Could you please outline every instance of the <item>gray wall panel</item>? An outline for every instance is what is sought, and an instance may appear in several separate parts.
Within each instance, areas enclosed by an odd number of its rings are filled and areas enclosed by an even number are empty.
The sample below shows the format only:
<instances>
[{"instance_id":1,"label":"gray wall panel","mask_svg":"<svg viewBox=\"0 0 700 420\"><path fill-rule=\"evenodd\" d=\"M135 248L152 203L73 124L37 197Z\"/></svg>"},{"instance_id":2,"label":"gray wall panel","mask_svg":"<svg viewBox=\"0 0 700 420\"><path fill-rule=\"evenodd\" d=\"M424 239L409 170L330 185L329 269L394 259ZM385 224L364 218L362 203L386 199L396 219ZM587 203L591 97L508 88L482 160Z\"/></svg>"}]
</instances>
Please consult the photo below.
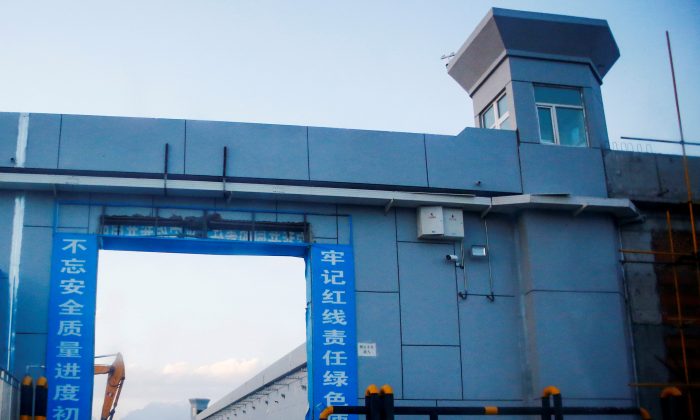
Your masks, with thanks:
<instances>
[{"instance_id":1,"label":"gray wall panel","mask_svg":"<svg viewBox=\"0 0 700 420\"><path fill-rule=\"evenodd\" d=\"M306 135L308 128L301 126L292 126L201 121L187 120L187 131L186 173L200 175L222 175L223 167L223 147L228 146L228 159L227 172L228 176L308 180L308 161Z\"/></svg>"},{"instance_id":2,"label":"gray wall panel","mask_svg":"<svg viewBox=\"0 0 700 420\"><path fill-rule=\"evenodd\" d=\"M465 267L468 279L468 289L469 293L486 294L491 294L489 282L489 257L491 268L491 275L495 294L515 296L518 292L519 287L514 240L513 223L508 216L500 215L491 215L483 220L478 213L465 212L464 222L465 226L465 236L464 240L465 252ZM470 256L471 245L487 245L486 232L488 228L488 258L475 258ZM459 269L458 272L458 288L463 290L463 283Z\"/></svg>"},{"instance_id":3,"label":"gray wall panel","mask_svg":"<svg viewBox=\"0 0 700 420\"><path fill-rule=\"evenodd\" d=\"M54 205L55 201L52 193L44 192L27 192L25 195L25 211L24 226L31 226L52 227L54 219Z\"/></svg>"},{"instance_id":4,"label":"gray wall panel","mask_svg":"<svg viewBox=\"0 0 700 420\"><path fill-rule=\"evenodd\" d=\"M455 265L445 261L445 255L454 253L454 246L450 244L399 243L399 269L401 296L402 338L403 344L424 345L459 345L457 314L457 291L455 285Z\"/></svg>"},{"instance_id":5,"label":"gray wall panel","mask_svg":"<svg viewBox=\"0 0 700 420\"><path fill-rule=\"evenodd\" d=\"M29 119L29 127L28 131L26 167L33 168L47 168L54 169L58 167L58 158L62 116L54 114L30 114Z\"/></svg>"},{"instance_id":6,"label":"gray wall panel","mask_svg":"<svg viewBox=\"0 0 700 420\"><path fill-rule=\"evenodd\" d=\"M403 346L404 398L439 399L462 399L462 390L460 376L460 347L434 346Z\"/></svg>"},{"instance_id":7,"label":"gray wall panel","mask_svg":"<svg viewBox=\"0 0 700 420\"><path fill-rule=\"evenodd\" d=\"M424 143L422 134L323 128L309 127L310 179L314 180L361 183L421 186L427 186Z\"/></svg>"},{"instance_id":8,"label":"gray wall panel","mask_svg":"<svg viewBox=\"0 0 700 420\"><path fill-rule=\"evenodd\" d=\"M26 373L27 366L32 365L36 366L45 364L46 348L46 334L17 334L15 341L15 359L14 376L21 379ZM35 368L30 371L35 377L39 374L46 374L43 370Z\"/></svg>"},{"instance_id":9,"label":"gray wall panel","mask_svg":"<svg viewBox=\"0 0 700 420\"><path fill-rule=\"evenodd\" d=\"M359 357L358 362L358 394L363 396L366 385L374 383L378 385L389 384L393 387L395 398L402 398L401 341L399 298L398 293L384 293L358 292L356 296L357 314L357 342L377 343L377 357Z\"/></svg>"},{"instance_id":10,"label":"gray wall panel","mask_svg":"<svg viewBox=\"0 0 700 420\"><path fill-rule=\"evenodd\" d=\"M514 131L467 128L456 137L430 135L426 135L426 151L428 159L428 178L430 187L508 192L517 193L521 192L520 173L516 136Z\"/></svg>"},{"instance_id":11,"label":"gray wall panel","mask_svg":"<svg viewBox=\"0 0 700 420\"><path fill-rule=\"evenodd\" d=\"M15 201L15 194L11 192L0 191L0 238L3 238L0 241L0 270L7 274L9 270L10 257L13 219L14 215Z\"/></svg>"},{"instance_id":12,"label":"gray wall panel","mask_svg":"<svg viewBox=\"0 0 700 420\"><path fill-rule=\"evenodd\" d=\"M628 385L631 379L631 363L624 324L624 304L620 295L615 293L580 293L532 292L527 297L528 315L535 326L530 332L534 342L531 355L539 367L533 371L533 386L535 392L553 384L560 388L567 398L613 398L626 399L631 398L633 392Z\"/></svg>"},{"instance_id":13,"label":"gray wall panel","mask_svg":"<svg viewBox=\"0 0 700 420\"><path fill-rule=\"evenodd\" d=\"M340 206L338 210L339 214L348 214L352 215L356 278L356 289L360 291L388 291L393 292L398 291L398 282L395 217L393 210L385 215L383 208L371 207L346 207Z\"/></svg>"},{"instance_id":14,"label":"gray wall panel","mask_svg":"<svg viewBox=\"0 0 700 420\"><path fill-rule=\"evenodd\" d=\"M51 257L52 247L52 229L44 227L24 227L18 291L17 323L16 331L26 333L47 333Z\"/></svg>"},{"instance_id":15,"label":"gray wall panel","mask_svg":"<svg viewBox=\"0 0 700 420\"><path fill-rule=\"evenodd\" d=\"M589 88L582 89L586 118L586 123L589 142L591 147L609 149L609 142L601 92L599 86L596 85Z\"/></svg>"},{"instance_id":16,"label":"gray wall panel","mask_svg":"<svg viewBox=\"0 0 700 420\"><path fill-rule=\"evenodd\" d=\"M520 144L520 159L522 170L523 193L542 194L552 193L557 194L566 193L574 195L606 197L607 193L602 156L600 150L596 149L560 146L532 144Z\"/></svg>"},{"instance_id":17,"label":"gray wall panel","mask_svg":"<svg viewBox=\"0 0 700 420\"><path fill-rule=\"evenodd\" d=\"M2 343L7 343L11 333L10 330L10 299L4 298L0 300L0 339ZM10 295L10 287L8 274L0 269L0 296L6 297ZM0 347L0 367L7 369L9 368L6 363L9 349L5 344Z\"/></svg>"},{"instance_id":18,"label":"gray wall panel","mask_svg":"<svg viewBox=\"0 0 700 420\"><path fill-rule=\"evenodd\" d=\"M9 167L14 167L16 164L11 160L15 158L17 141L19 114L17 113L0 113L0 167L4 166Z\"/></svg>"},{"instance_id":19,"label":"gray wall panel","mask_svg":"<svg viewBox=\"0 0 700 420\"><path fill-rule=\"evenodd\" d=\"M511 75L513 81L523 81L535 83L550 84L583 87L595 87L599 85L589 66L585 64L566 62L562 62L514 57L509 58Z\"/></svg>"},{"instance_id":20,"label":"gray wall panel","mask_svg":"<svg viewBox=\"0 0 700 420\"><path fill-rule=\"evenodd\" d=\"M520 257L529 262L528 270L523 276L523 287L525 292L532 290L589 291L619 292L621 288L618 266L618 244L615 225L612 220L606 216L582 215L575 217L552 212L526 212L520 218Z\"/></svg>"},{"instance_id":21,"label":"gray wall panel","mask_svg":"<svg viewBox=\"0 0 700 420\"><path fill-rule=\"evenodd\" d=\"M472 296L465 301L460 302L461 338L463 387L465 399L522 399L524 390L523 377L524 356L521 341L521 325L519 300L511 297L497 297L492 303L483 297Z\"/></svg>"},{"instance_id":22,"label":"gray wall panel","mask_svg":"<svg viewBox=\"0 0 700 420\"><path fill-rule=\"evenodd\" d=\"M163 173L165 157L165 143L170 144L169 161L169 172L175 174L183 174L184 140L184 121L179 120L64 115L63 120L59 164L60 169L120 171L131 172Z\"/></svg>"}]
</instances>

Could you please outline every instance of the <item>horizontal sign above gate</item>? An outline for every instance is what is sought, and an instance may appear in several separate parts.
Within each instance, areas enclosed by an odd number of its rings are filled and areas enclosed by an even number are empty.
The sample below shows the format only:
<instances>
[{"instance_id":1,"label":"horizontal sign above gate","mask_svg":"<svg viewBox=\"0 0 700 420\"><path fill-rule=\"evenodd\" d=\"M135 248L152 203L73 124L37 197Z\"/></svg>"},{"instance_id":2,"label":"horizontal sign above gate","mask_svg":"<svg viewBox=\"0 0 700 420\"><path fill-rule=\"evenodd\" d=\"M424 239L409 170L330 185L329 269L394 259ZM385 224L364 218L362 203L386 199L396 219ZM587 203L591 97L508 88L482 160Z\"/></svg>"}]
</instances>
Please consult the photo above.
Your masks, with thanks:
<instances>
[{"instance_id":1,"label":"horizontal sign above gate","mask_svg":"<svg viewBox=\"0 0 700 420\"><path fill-rule=\"evenodd\" d=\"M167 218L155 217L101 216L101 234L112 236L139 237L184 238L192 238L213 239L233 241L253 242L303 243L308 242L308 224L304 222L281 222L228 220L219 218L207 217L188 218L174 217Z\"/></svg>"}]
</instances>

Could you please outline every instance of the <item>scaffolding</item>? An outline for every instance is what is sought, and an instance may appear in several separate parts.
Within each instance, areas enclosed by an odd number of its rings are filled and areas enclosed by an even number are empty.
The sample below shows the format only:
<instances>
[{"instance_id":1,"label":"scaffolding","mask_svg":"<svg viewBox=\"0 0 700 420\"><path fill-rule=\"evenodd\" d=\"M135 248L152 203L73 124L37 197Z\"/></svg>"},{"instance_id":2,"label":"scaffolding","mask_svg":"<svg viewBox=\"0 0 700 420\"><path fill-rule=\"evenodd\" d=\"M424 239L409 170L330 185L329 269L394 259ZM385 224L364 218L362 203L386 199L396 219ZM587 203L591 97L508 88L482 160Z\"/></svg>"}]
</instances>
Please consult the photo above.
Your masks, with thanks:
<instances>
[{"instance_id":1,"label":"scaffolding","mask_svg":"<svg viewBox=\"0 0 700 420\"><path fill-rule=\"evenodd\" d=\"M682 212L687 214L690 229L689 233L674 231L671 205L665 209L665 239L655 238L651 250L633 249L620 249L625 256L622 263L645 263L649 261L628 260L627 255L651 255L656 268L657 283L660 293L660 303L662 315L662 323L671 328L665 338L666 360L662 361L670 372L679 381L670 383L648 382L634 383L633 386L642 387L662 388L673 386L683 389L687 407L687 418L693 420L700 417L699 395L700 385L700 258L695 220L693 192L690 176L686 144L696 144L685 141L682 124L674 66L669 34L667 30L666 37L680 137L684 183L686 191L686 202L681 205ZM677 208L675 213L681 213Z\"/></svg>"}]
</instances>

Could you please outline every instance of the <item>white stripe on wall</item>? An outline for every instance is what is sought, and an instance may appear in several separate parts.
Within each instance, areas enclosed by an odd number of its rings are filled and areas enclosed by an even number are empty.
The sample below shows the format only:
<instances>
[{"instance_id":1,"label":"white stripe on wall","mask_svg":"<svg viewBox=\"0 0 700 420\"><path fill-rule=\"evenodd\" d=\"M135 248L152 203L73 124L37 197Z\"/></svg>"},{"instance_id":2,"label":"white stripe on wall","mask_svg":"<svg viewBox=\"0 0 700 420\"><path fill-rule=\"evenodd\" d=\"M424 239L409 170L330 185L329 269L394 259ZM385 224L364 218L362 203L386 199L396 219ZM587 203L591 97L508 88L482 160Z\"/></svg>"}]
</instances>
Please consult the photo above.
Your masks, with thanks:
<instances>
[{"instance_id":1,"label":"white stripe on wall","mask_svg":"<svg viewBox=\"0 0 700 420\"><path fill-rule=\"evenodd\" d=\"M25 195L22 192L15 197L12 230L9 273L9 281L10 285L9 296L10 308L9 313L10 317L9 321L10 334L8 334L8 340L7 347L8 351L7 358L7 365L10 371L14 368L15 333L16 321L16 303L19 281L23 228L25 209ZM29 113L21 113L18 122L18 132L16 144L15 163L16 167L24 167L26 160L26 154L29 124Z\"/></svg>"}]
</instances>

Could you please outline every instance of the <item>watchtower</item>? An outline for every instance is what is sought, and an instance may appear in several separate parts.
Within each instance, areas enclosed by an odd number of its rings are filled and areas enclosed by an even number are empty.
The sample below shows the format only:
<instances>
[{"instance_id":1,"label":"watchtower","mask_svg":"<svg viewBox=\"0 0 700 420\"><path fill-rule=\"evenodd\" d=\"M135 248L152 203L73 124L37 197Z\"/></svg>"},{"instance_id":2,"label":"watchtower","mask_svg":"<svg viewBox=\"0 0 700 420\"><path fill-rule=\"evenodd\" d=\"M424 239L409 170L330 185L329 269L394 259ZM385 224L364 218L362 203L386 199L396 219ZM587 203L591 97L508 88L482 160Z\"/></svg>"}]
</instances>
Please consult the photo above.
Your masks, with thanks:
<instances>
[{"instance_id":1,"label":"watchtower","mask_svg":"<svg viewBox=\"0 0 700 420\"><path fill-rule=\"evenodd\" d=\"M493 8L485 17L448 65L448 72L473 98L475 125L482 128L518 130L519 142L608 149L609 144L600 88L603 78L620 56L619 51L607 22L603 20Z\"/></svg>"}]
</instances>

